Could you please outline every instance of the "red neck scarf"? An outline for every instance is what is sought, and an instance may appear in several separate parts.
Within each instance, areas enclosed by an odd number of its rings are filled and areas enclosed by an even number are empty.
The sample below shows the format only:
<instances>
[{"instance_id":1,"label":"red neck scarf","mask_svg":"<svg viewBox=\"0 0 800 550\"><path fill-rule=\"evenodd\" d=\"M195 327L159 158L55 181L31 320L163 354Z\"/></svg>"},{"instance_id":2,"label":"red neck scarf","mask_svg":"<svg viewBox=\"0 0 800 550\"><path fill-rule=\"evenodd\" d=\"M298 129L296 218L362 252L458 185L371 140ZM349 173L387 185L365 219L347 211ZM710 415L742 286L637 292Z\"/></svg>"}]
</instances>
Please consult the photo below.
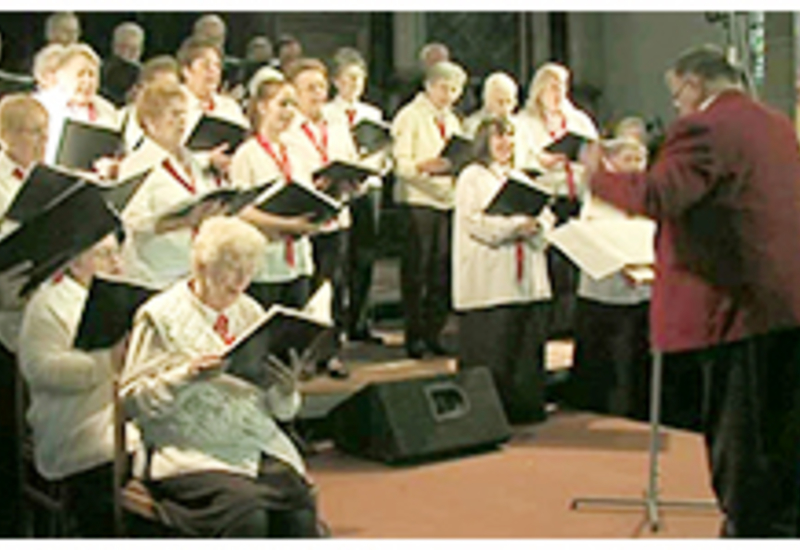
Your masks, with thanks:
<instances>
[{"instance_id":1,"label":"red neck scarf","mask_svg":"<svg viewBox=\"0 0 800 550\"><path fill-rule=\"evenodd\" d=\"M321 140L317 140L310 126L310 122L308 121L303 122L301 128L309 140L320 155L323 164L327 164L329 160L328 149L328 133L327 124L324 120L319 124L317 125L320 131Z\"/></svg>"}]
</instances>

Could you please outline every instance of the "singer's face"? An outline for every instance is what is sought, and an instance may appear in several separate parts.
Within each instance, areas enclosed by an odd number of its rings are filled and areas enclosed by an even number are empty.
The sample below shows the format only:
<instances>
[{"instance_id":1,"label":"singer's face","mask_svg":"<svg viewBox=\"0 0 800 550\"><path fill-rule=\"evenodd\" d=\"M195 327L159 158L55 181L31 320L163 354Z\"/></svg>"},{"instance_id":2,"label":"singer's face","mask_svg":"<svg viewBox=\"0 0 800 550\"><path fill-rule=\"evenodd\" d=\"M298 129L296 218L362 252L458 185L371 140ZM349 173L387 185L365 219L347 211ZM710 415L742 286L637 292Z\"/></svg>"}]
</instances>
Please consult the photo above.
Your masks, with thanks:
<instances>
[{"instance_id":1,"label":"singer's face","mask_svg":"<svg viewBox=\"0 0 800 550\"><path fill-rule=\"evenodd\" d=\"M513 133L507 132L501 134L494 132L490 137L489 146L492 159L496 162L502 165L508 165L512 163L514 148L514 138Z\"/></svg>"},{"instance_id":2,"label":"singer's face","mask_svg":"<svg viewBox=\"0 0 800 550\"><path fill-rule=\"evenodd\" d=\"M665 79L674 105L681 117L691 114L697 111L705 98L704 89L699 78L690 74L680 76L670 71Z\"/></svg>"}]
</instances>

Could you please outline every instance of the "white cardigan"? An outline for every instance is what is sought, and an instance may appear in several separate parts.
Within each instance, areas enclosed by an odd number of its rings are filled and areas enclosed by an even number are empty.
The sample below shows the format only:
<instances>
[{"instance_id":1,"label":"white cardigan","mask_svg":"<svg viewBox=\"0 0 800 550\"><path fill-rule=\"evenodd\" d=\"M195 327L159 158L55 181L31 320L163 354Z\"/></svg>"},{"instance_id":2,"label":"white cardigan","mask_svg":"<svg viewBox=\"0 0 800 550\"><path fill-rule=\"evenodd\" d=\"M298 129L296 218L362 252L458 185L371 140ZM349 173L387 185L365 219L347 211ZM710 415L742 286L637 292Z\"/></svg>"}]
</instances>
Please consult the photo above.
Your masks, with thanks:
<instances>
[{"instance_id":1,"label":"white cardigan","mask_svg":"<svg viewBox=\"0 0 800 550\"><path fill-rule=\"evenodd\" d=\"M47 281L35 292L25 309L20 338L19 366L30 393L30 404L26 417L33 431L35 464L38 470L46 479L57 480L114 460L112 391L113 371L109 351L105 350L89 353L73 348L73 342L88 293L87 289L67 275L58 282Z\"/></svg>"},{"instance_id":2,"label":"white cardigan","mask_svg":"<svg viewBox=\"0 0 800 550\"><path fill-rule=\"evenodd\" d=\"M269 241L266 251L265 261L254 277L255 282L280 283L292 281L301 276L309 276L313 274L314 268L311 242L308 235L293 239L294 265L290 266L286 261L286 242L284 238ZM256 138L251 137L239 147L233 157L231 167L231 179L234 186L243 189L253 188L275 179L284 180L282 172L271 156L265 151ZM287 148L290 166L294 166L295 159ZM278 144L275 148L278 155Z\"/></svg>"},{"instance_id":3,"label":"white cardigan","mask_svg":"<svg viewBox=\"0 0 800 550\"><path fill-rule=\"evenodd\" d=\"M191 230L186 228L160 234L155 234L155 226L160 216L183 201L218 188L217 180L207 175L191 157L192 175L185 173L181 164L152 140L146 139L134 153L122 160L119 177L124 178L137 173L149 166L155 167L121 214L127 234L122 253L125 270L131 277L161 288L189 274L192 238ZM197 190L193 194L175 179L165 168L163 162L167 159L185 181L194 181Z\"/></svg>"},{"instance_id":4,"label":"white cardigan","mask_svg":"<svg viewBox=\"0 0 800 550\"><path fill-rule=\"evenodd\" d=\"M439 156L448 140L443 139L436 124L437 117L444 117L446 138L462 132L461 123L452 110L438 111L424 92L419 92L415 98L401 109L392 122L393 150L397 180L394 189L394 200L399 203L417 206L425 206L440 210L451 210L454 204L454 178L450 176L429 176L421 174L416 167L419 162Z\"/></svg>"},{"instance_id":5,"label":"white cardigan","mask_svg":"<svg viewBox=\"0 0 800 550\"><path fill-rule=\"evenodd\" d=\"M291 441L273 419L288 420L299 411L301 399L297 390L286 396L275 385L266 392L236 377L226 374L191 380L189 373L189 362L197 356L222 354L228 347L212 328L219 314L201 302L189 288L188 282L183 280L146 302L137 313L122 378L122 393L126 409L141 430L144 441L155 449L150 472L155 479L201 471L220 470L256 477L261 452L280 458L302 475L305 471L304 462ZM256 301L244 294L223 313L228 317L230 335L239 336L265 313ZM136 475L143 476L145 463L143 449L137 455L135 465Z\"/></svg>"},{"instance_id":6,"label":"white cardigan","mask_svg":"<svg viewBox=\"0 0 800 550\"><path fill-rule=\"evenodd\" d=\"M551 291L547 270L544 233L551 229L554 221L552 213L546 208L538 218L543 227L542 232L523 241L523 278L519 280L517 274L517 240L513 232L527 219L522 216L499 216L487 215L483 212L505 181L507 175L497 166L486 167L474 162L461 172L456 185L456 197L453 227L453 300L455 309L461 311L549 299Z\"/></svg>"}]
</instances>

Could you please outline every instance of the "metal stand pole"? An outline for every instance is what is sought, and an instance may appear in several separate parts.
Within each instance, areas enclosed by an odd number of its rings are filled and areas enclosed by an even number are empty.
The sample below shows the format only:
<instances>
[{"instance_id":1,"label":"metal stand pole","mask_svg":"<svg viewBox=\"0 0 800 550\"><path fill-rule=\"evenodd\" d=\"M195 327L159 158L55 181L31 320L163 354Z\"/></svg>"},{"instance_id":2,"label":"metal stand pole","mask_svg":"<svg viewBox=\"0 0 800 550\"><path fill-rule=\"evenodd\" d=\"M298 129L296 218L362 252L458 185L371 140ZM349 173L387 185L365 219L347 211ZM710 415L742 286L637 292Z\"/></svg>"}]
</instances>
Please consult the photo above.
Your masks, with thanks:
<instances>
[{"instance_id":1,"label":"metal stand pole","mask_svg":"<svg viewBox=\"0 0 800 550\"><path fill-rule=\"evenodd\" d=\"M659 493L658 478L659 474L660 426L661 394L663 359L661 353L653 350L650 410L650 436L648 485L643 498L610 497L579 497L572 500L570 508L576 510L581 506L608 506L612 507L627 506L645 506L649 526L652 532L657 532L660 527L659 507L697 509L717 509L716 501L710 500L659 500Z\"/></svg>"}]
</instances>

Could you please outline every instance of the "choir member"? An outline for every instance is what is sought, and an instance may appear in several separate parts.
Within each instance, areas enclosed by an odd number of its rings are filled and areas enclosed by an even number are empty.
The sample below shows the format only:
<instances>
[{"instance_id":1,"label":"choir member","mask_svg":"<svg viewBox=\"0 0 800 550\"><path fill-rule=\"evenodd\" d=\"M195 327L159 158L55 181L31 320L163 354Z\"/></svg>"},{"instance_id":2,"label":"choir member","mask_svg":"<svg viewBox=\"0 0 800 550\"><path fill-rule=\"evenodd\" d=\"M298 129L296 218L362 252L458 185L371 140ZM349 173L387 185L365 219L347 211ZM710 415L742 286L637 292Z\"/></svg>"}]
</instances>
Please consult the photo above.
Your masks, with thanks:
<instances>
[{"instance_id":1,"label":"choir member","mask_svg":"<svg viewBox=\"0 0 800 550\"><path fill-rule=\"evenodd\" d=\"M646 124L642 118L634 116L628 116L619 121L615 127L614 132L614 138L632 138L645 145L645 147L648 143L648 133Z\"/></svg>"},{"instance_id":2,"label":"choir member","mask_svg":"<svg viewBox=\"0 0 800 550\"><path fill-rule=\"evenodd\" d=\"M138 94L136 109L139 123L144 131L145 139L141 146L123 160L120 166L120 178L125 178L149 168L154 168L122 213L129 236L123 249L123 258L126 272L132 277L162 288L189 274L191 265L190 258L192 236L202 220L221 211L220 204L207 203L196 208L188 215L173 219L164 219L163 215L179 204L219 187L221 181L203 170L195 158L183 145L187 116L187 98L180 86L168 80L151 82Z\"/></svg>"},{"instance_id":3,"label":"choir member","mask_svg":"<svg viewBox=\"0 0 800 550\"><path fill-rule=\"evenodd\" d=\"M571 398L576 406L611 414L641 419L647 418L647 375L650 364L648 328L648 311L650 288L646 285L637 285L626 278L620 271L601 280L595 280L584 273L580 273L576 307L574 360L570 378ZM606 150L613 167L620 172L641 172L646 168L647 150L642 143L631 137L619 137L607 143ZM582 208L580 218L586 220L610 220L631 218L628 214L590 194Z\"/></svg>"},{"instance_id":4,"label":"choir member","mask_svg":"<svg viewBox=\"0 0 800 550\"><path fill-rule=\"evenodd\" d=\"M317 59L300 59L291 64L287 77L296 88L299 112L285 134L285 141L291 158L297 162L293 169L293 175L298 182L325 186L324 182L314 181L313 172L334 160L353 161L357 156L348 125L340 120L326 118L323 108L328 98L328 78L326 66ZM333 285L333 297L332 312L337 331L342 331L344 327L345 274L344 265L346 256L347 232L351 222L349 210L345 207L337 220L324 225L312 239L315 270L311 288L316 289L327 279ZM327 365L328 373L333 376L347 376L347 371L339 356L334 356Z\"/></svg>"},{"instance_id":5,"label":"choir member","mask_svg":"<svg viewBox=\"0 0 800 550\"><path fill-rule=\"evenodd\" d=\"M238 89L243 83L242 64L241 60L226 54L226 48L227 26L224 20L217 14L205 14L196 20L193 27L193 36L203 41L212 42L221 54L221 86L224 91L236 97L241 93Z\"/></svg>"},{"instance_id":6,"label":"choir member","mask_svg":"<svg viewBox=\"0 0 800 550\"><path fill-rule=\"evenodd\" d=\"M521 157L518 162L519 167L538 169L545 173L538 180L550 188L557 198L553 208L558 225L579 214L581 203L586 192L582 179L582 166L576 162L568 162L563 156L546 152L545 148L569 132L594 139L598 138L598 131L588 115L574 106L568 98L569 82L569 71L557 63L546 63L539 68L532 79L527 100L524 108L517 118L520 137L525 142L519 151ZM571 332L573 325L574 308L577 283L577 270L560 251L552 248L548 250L548 262L554 297L552 333L556 335Z\"/></svg>"},{"instance_id":7,"label":"choir member","mask_svg":"<svg viewBox=\"0 0 800 550\"><path fill-rule=\"evenodd\" d=\"M277 39L276 48L278 64L277 68L285 73L288 71L289 66L303 56L303 50L302 45L298 39L292 35L284 34Z\"/></svg>"},{"instance_id":8,"label":"choir member","mask_svg":"<svg viewBox=\"0 0 800 550\"><path fill-rule=\"evenodd\" d=\"M475 139L475 161L461 172L456 184L453 232L453 305L460 314L458 368L488 367L491 371L508 420L512 423L529 423L545 419L544 379L545 353L549 315L550 286L547 272L544 233L552 227L554 217L547 207L538 217L520 215L506 216L488 215L484 211L513 171L514 128L506 119L490 117L479 124Z\"/></svg>"},{"instance_id":9,"label":"choir member","mask_svg":"<svg viewBox=\"0 0 800 550\"><path fill-rule=\"evenodd\" d=\"M102 93L119 108L125 105L128 92L136 83L140 69L140 61L144 48L145 35L143 27L134 22L126 21L114 28L111 48L112 52L110 57L102 62L101 85Z\"/></svg>"},{"instance_id":10,"label":"choir member","mask_svg":"<svg viewBox=\"0 0 800 550\"><path fill-rule=\"evenodd\" d=\"M136 97L138 92L150 83L163 79L168 80L176 84L180 84L180 69L176 59L169 55L160 55L150 59L143 64L136 84L129 94L130 101L121 111L120 116L122 126L126 152L130 153L139 147L143 142L144 134L138 122L138 117L136 113Z\"/></svg>"},{"instance_id":11,"label":"choir member","mask_svg":"<svg viewBox=\"0 0 800 550\"><path fill-rule=\"evenodd\" d=\"M45 46L37 52L34 58L32 73L36 82L37 88L40 93L54 89L56 84L55 73L56 69L60 62L60 58L63 53L65 48L60 44L55 43Z\"/></svg>"},{"instance_id":12,"label":"choir member","mask_svg":"<svg viewBox=\"0 0 800 550\"><path fill-rule=\"evenodd\" d=\"M61 482L67 515L81 537L110 537L114 535L113 506L113 471L114 451L113 380L122 367L126 343L124 339L110 349L87 352L74 348L73 343L94 274L118 275L120 271L117 236L111 234L70 262L63 273L43 283L33 295L26 307L20 337L20 369L29 391L30 402L26 417L32 429L34 460L37 471L47 480Z\"/></svg>"},{"instance_id":13,"label":"choir member","mask_svg":"<svg viewBox=\"0 0 800 550\"><path fill-rule=\"evenodd\" d=\"M454 179L452 175L437 175L449 169L449 160L438 157L451 135L461 132L461 123L451 108L460 95L467 76L460 66L450 62L441 62L430 68L426 74L425 89L399 111L392 124L393 146L396 180L393 197L403 212L406 223L405 245L401 259L401 287L405 318L405 347L410 358L421 358L426 349L438 355L447 354L439 339L449 312L450 282L451 215L454 202Z\"/></svg>"},{"instance_id":14,"label":"choir member","mask_svg":"<svg viewBox=\"0 0 800 550\"><path fill-rule=\"evenodd\" d=\"M134 463L134 472L157 494L170 521L184 536L263 537L314 537L319 535L315 495L301 455L277 423L295 416L302 402L294 372L303 364L286 365L271 357L275 382L267 388L258 387L223 371L222 355L230 344L265 314L259 304L244 293L264 253L264 235L240 219L218 217L203 222L193 244L191 278L177 283L144 304L137 313L122 378L122 393L125 409L139 427L150 456L142 448Z\"/></svg>"},{"instance_id":15,"label":"choir member","mask_svg":"<svg viewBox=\"0 0 800 550\"><path fill-rule=\"evenodd\" d=\"M365 183L367 191L350 202L352 225L349 232L347 251L348 310L345 317L348 340L382 343L382 339L371 332L369 318L369 292L372 282L373 264L377 256L379 214L382 184L380 176L372 176ZM368 72L365 60L357 50L350 48L340 48L334 57L335 71L333 81L337 94L323 109L328 120L337 119L352 130L361 120L383 121L383 115L380 109L361 100L365 87ZM389 159L385 152L380 152L361 161L382 172Z\"/></svg>"},{"instance_id":16,"label":"choir member","mask_svg":"<svg viewBox=\"0 0 800 550\"><path fill-rule=\"evenodd\" d=\"M18 444L16 437L15 387L17 374L16 355L18 351L18 340L24 303L19 297L19 291L27 281L24 271L30 267L23 264L16 269L0 274L0 448L5 449L0 455L0 480L8 490L6 498L18 503L19 473L16 463ZM0 219L4 216L34 163L42 161L47 140L48 123L46 110L29 95L11 94L0 100L0 185ZM6 535L17 533L16 515L18 511L15 505L8 508L2 508L6 521L0 522L0 532ZM4 221L0 229L0 236L14 228L13 223Z\"/></svg>"},{"instance_id":17,"label":"choir member","mask_svg":"<svg viewBox=\"0 0 800 550\"><path fill-rule=\"evenodd\" d=\"M254 134L238 148L232 160L231 179L234 186L247 189L275 180L290 183L295 180L293 173L296 162L282 138L295 116L296 94L293 86L278 73L271 78L264 79L258 84L250 101L249 113ZM310 222L304 217L283 217L269 214L252 205L242 211L241 216L271 238L266 247L265 261L254 277L254 282L248 292L266 309L276 303L302 309L310 295L310 279L314 270L311 242L308 236L317 230L317 225Z\"/></svg>"},{"instance_id":18,"label":"choir member","mask_svg":"<svg viewBox=\"0 0 800 550\"><path fill-rule=\"evenodd\" d=\"M489 75L483 82L483 103L481 109L470 115L464 122L464 133L468 136L473 137L482 121L489 118L498 117L510 120L517 106L517 98L518 88L514 79L504 72L496 72Z\"/></svg>"},{"instance_id":19,"label":"choir member","mask_svg":"<svg viewBox=\"0 0 800 550\"><path fill-rule=\"evenodd\" d=\"M246 127L247 121L238 103L230 97L218 93L222 75L222 53L216 42L193 36L183 42L177 54L177 58L181 68L181 72L188 98L188 115L187 138L191 131L204 113L219 117ZM224 144L208 153L207 159L201 156L200 161L204 164L209 163L219 174L225 174L229 168L232 152Z\"/></svg>"},{"instance_id":20,"label":"choir member","mask_svg":"<svg viewBox=\"0 0 800 550\"><path fill-rule=\"evenodd\" d=\"M47 44L58 44L66 46L78 43L81 36L81 28L80 21L76 14L72 12L57 12L50 15L45 22L45 36Z\"/></svg>"},{"instance_id":21,"label":"choir member","mask_svg":"<svg viewBox=\"0 0 800 550\"><path fill-rule=\"evenodd\" d=\"M119 128L118 112L112 104L98 95L100 59L91 47L84 43L77 43L66 47L59 57L55 70L55 88L52 93L38 93L37 97L48 111L50 122L48 145L45 158L50 164L55 161L63 127L66 119L71 119L114 128Z\"/></svg>"}]
</instances>

